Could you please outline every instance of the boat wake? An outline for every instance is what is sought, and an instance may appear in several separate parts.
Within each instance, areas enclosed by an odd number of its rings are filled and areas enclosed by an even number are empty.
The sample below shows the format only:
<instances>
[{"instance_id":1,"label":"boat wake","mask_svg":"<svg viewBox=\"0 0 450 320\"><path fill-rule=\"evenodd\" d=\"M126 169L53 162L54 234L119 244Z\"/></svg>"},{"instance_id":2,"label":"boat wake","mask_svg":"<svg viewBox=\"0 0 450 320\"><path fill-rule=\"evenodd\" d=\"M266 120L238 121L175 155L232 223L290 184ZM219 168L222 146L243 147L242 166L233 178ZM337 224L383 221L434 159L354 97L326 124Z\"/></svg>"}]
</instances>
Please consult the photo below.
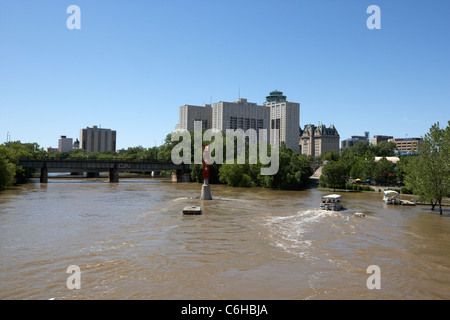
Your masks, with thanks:
<instances>
[{"instance_id":1,"label":"boat wake","mask_svg":"<svg viewBox=\"0 0 450 320\"><path fill-rule=\"evenodd\" d=\"M307 235L317 227L321 225L331 218L336 217L339 213L333 211L329 211L317 209L311 209L304 211L300 211L295 214L287 216L266 216L261 224L263 227L267 228L269 237L272 244L277 247L281 248L286 252L304 257L304 256L309 255L309 249L314 241Z\"/></svg>"}]
</instances>

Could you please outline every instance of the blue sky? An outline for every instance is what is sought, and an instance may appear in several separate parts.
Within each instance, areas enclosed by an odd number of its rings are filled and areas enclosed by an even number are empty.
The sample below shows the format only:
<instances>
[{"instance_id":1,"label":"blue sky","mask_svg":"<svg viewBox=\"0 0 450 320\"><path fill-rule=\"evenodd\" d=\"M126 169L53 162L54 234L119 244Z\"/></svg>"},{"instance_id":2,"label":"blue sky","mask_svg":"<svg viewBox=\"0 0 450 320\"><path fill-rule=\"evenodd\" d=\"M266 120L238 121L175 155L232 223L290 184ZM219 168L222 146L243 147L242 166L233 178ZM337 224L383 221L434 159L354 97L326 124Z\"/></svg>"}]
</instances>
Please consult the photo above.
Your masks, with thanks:
<instances>
[{"instance_id":1,"label":"blue sky","mask_svg":"<svg viewBox=\"0 0 450 320\"><path fill-rule=\"evenodd\" d=\"M240 96L261 105L270 91L277 89L284 92L288 100L300 103L300 125L323 123L327 125L334 124L343 139L369 131L371 135L390 135L397 137L423 136L434 123L439 121L444 127L450 118L450 0L417 1L347 0L257 0L222 1L176 0L145 1L63 0L0 0L0 143L6 141L8 131L12 140L39 143L41 147L57 146L59 135L78 138L80 128L96 125L117 130L117 148L158 146L178 122L178 108L185 104L199 105L219 101L235 101ZM71 30L66 27L67 7L74 4L81 8L81 30ZM374 4L381 8L381 30L371 30L366 27L367 7Z\"/></svg>"}]
</instances>

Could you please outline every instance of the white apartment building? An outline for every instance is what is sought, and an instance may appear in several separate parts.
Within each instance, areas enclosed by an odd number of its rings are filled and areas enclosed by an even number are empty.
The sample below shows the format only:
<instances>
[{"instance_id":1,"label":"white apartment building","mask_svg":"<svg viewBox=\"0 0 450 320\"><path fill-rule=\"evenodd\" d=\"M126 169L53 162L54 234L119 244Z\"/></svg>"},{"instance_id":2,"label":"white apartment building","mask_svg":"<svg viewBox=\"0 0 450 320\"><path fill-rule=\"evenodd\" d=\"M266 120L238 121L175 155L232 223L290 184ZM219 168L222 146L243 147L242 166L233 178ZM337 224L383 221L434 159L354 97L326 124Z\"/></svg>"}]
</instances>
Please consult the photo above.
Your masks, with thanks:
<instances>
[{"instance_id":1,"label":"white apartment building","mask_svg":"<svg viewBox=\"0 0 450 320\"><path fill-rule=\"evenodd\" d=\"M80 130L80 147L88 152L96 152L115 151L116 147L116 131L110 129L98 128L97 126L93 126L93 128L88 127Z\"/></svg>"},{"instance_id":2,"label":"white apartment building","mask_svg":"<svg viewBox=\"0 0 450 320\"><path fill-rule=\"evenodd\" d=\"M188 105L184 105L179 108L179 123L177 127L179 129L184 129L190 131L194 131L194 121L201 121L203 130L212 129L212 109L210 104L205 104L202 106Z\"/></svg>"},{"instance_id":3,"label":"white apartment building","mask_svg":"<svg viewBox=\"0 0 450 320\"><path fill-rule=\"evenodd\" d=\"M73 144L72 146L73 140L72 138L68 138L65 136L61 136L59 140L58 141L58 151L61 152L69 152L73 150Z\"/></svg>"},{"instance_id":4,"label":"white apartment building","mask_svg":"<svg viewBox=\"0 0 450 320\"><path fill-rule=\"evenodd\" d=\"M270 141L272 144L275 140L274 131L273 129L278 129L278 140L280 144L283 143L288 147L299 153L299 142L300 136L299 131L300 113L300 104L295 102L288 102L282 92L276 90L269 93L263 105L270 108Z\"/></svg>"},{"instance_id":5,"label":"white apartment building","mask_svg":"<svg viewBox=\"0 0 450 320\"><path fill-rule=\"evenodd\" d=\"M247 99L240 98L235 102L226 102L222 101L214 103L212 107L212 127L221 131L225 131L228 129L241 129L245 132L249 129L253 129L257 132L257 137L259 140L259 129L265 129L269 132L270 114L270 109L264 106L258 105L256 103L248 102ZM261 137L261 139L267 140L268 137Z\"/></svg>"}]
</instances>

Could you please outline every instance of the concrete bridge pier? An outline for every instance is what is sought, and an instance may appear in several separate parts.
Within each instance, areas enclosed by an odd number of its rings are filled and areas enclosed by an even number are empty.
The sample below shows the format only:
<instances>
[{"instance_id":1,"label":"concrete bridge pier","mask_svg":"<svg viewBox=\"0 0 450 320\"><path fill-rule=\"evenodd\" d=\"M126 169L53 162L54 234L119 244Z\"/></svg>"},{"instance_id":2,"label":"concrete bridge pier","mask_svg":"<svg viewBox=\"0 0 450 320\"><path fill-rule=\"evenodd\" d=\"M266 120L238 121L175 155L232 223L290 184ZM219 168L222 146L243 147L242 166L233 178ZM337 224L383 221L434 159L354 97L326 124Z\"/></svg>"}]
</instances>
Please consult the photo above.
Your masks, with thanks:
<instances>
[{"instance_id":1,"label":"concrete bridge pier","mask_svg":"<svg viewBox=\"0 0 450 320\"><path fill-rule=\"evenodd\" d=\"M119 182L119 170L116 168L113 168L109 169L109 182L111 183L115 183Z\"/></svg>"},{"instance_id":2,"label":"concrete bridge pier","mask_svg":"<svg viewBox=\"0 0 450 320\"><path fill-rule=\"evenodd\" d=\"M184 170L176 170L176 171L172 173L172 181L175 182L190 182L190 174L185 172Z\"/></svg>"},{"instance_id":3,"label":"concrete bridge pier","mask_svg":"<svg viewBox=\"0 0 450 320\"><path fill-rule=\"evenodd\" d=\"M48 168L44 168L46 167L42 168L41 167L40 178L40 183L48 183Z\"/></svg>"}]
</instances>

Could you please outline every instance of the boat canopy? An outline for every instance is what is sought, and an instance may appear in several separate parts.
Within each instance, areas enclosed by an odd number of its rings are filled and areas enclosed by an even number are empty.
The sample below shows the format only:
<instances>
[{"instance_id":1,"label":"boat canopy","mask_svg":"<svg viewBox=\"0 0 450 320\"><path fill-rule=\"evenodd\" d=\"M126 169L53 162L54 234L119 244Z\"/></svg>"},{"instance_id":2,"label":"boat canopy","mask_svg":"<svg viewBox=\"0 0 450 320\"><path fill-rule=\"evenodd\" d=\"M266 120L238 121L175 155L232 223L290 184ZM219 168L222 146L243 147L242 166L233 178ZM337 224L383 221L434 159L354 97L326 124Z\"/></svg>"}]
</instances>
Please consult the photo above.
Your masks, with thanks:
<instances>
[{"instance_id":1,"label":"boat canopy","mask_svg":"<svg viewBox=\"0 0 450 320\"><path fill-rule=\"evenodd\" d=\"M385 190L384 193L386 196L394 196L400 194L396 191L392 190Z\"/></svg>"},{"instance_id":2,"label":"boat canopy","mask_svg":"<svg viewBox=\"0 0 450 320\"><path fill-rule=\"evenodd\" d=\"M342 197L341 195L333 194L329 195L327 195L322 197L322 199L338 199Z\"/></svg>"}]
</instances>

